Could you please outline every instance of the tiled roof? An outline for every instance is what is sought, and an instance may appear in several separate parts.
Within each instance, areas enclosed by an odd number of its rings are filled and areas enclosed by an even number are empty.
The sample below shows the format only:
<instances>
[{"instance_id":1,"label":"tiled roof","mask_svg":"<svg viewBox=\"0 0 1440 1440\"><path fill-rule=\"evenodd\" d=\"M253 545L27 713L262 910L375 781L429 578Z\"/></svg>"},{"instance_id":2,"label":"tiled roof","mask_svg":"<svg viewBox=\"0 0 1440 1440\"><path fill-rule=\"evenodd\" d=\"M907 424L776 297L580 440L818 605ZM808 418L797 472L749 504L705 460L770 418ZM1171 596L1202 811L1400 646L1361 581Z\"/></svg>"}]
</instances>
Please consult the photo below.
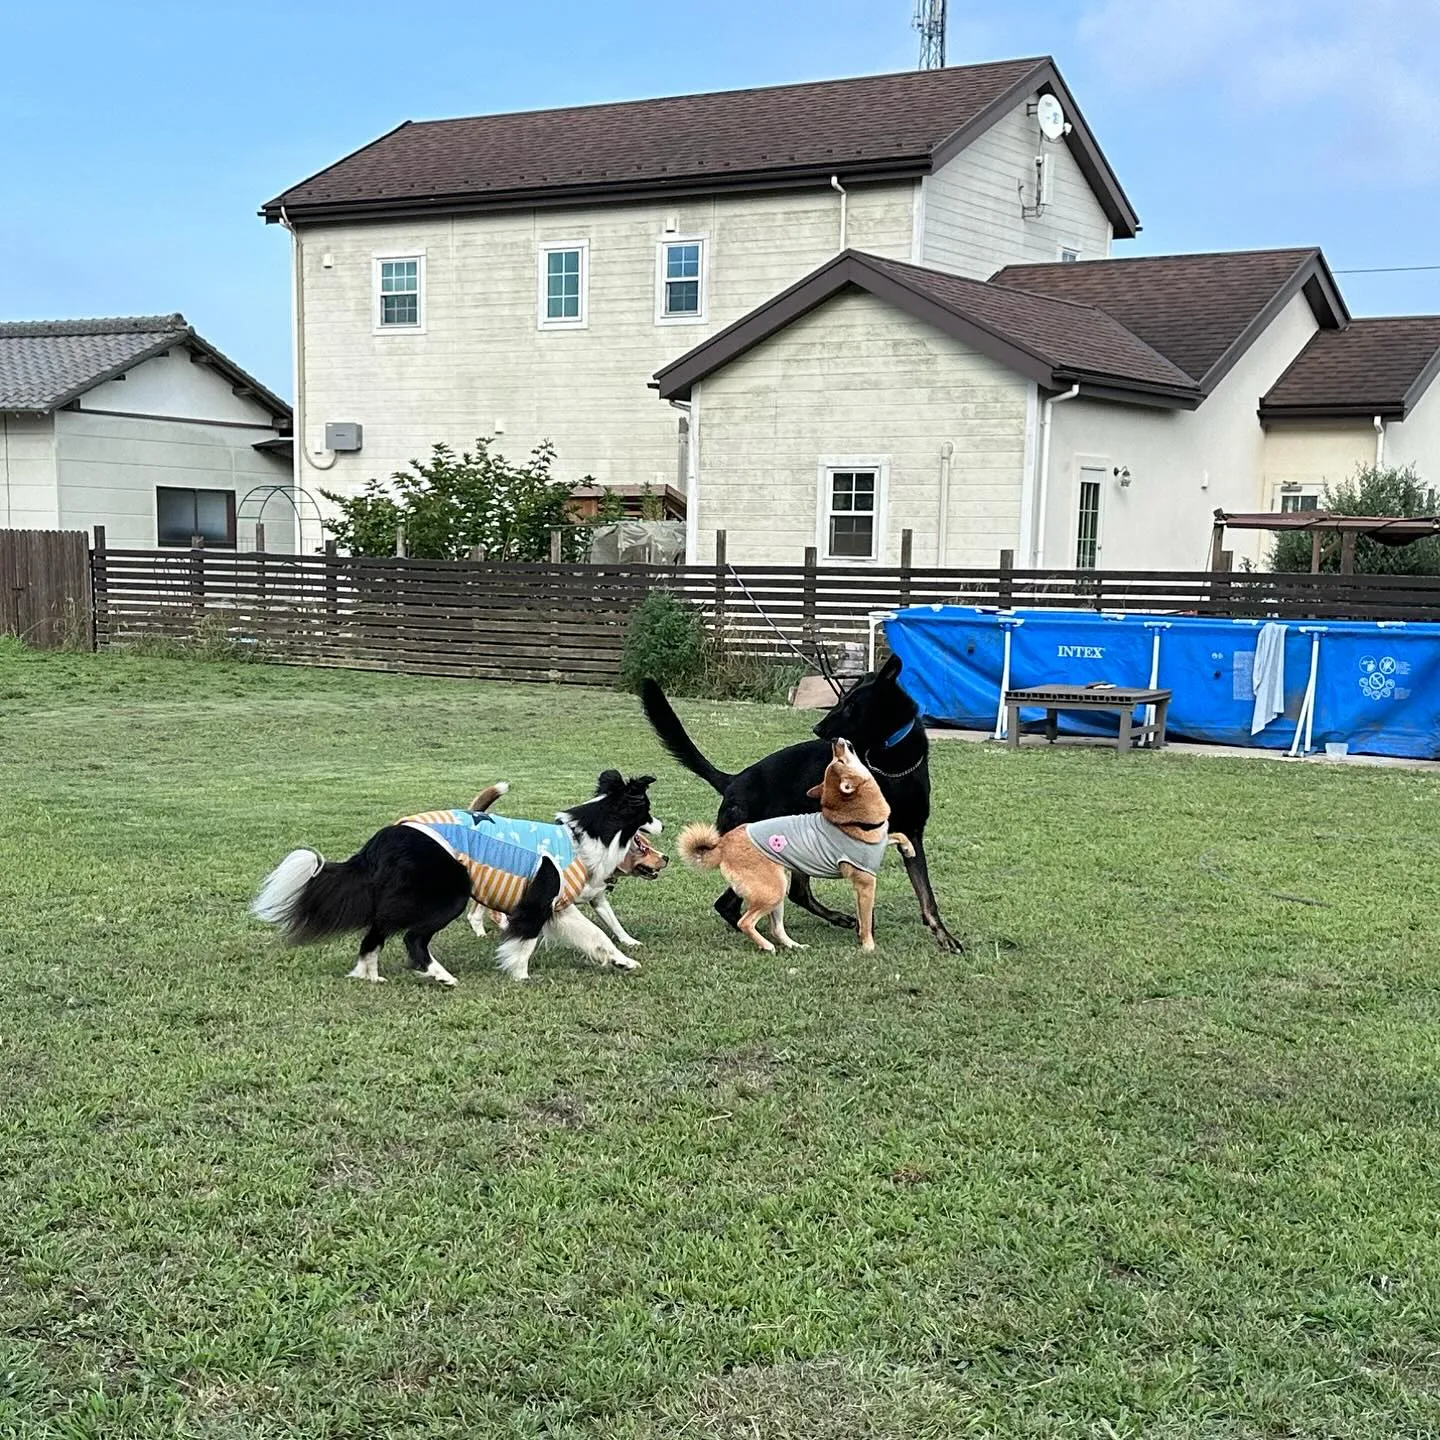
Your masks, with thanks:
<instances>
[{"instance_id":1,"label":"tiled roof","mask_svg":"<svg viewBox=\"0 0 1440 1440\"><path fill-rule=\"evenodd\" d=\"M1209 391L1248 342L1252 326L1265 323L1274 306L1305 286L1313 304L1334 312L1328 323L1343 324L1348 318L1318 248L1147 257L1005 267L992 277L992 283L1098 306L1169 359Z\"/></svg>"},{"instance_id":2,"label":"tiled roof","mask_svg":"<svg viewBox=\"0 0 1440 1440\"><path fill-rule=\"evenodd\" d=\"M0 322L0 411L49 411L140 360L182 341L189 331L183 314L53 322Z\"/></svg>"},{"instance_id":3,"label":"tiled roof","mask_svg":"<svg viewBox=\"0 0 1440 1440\"><path fill-rule=\"evenodd\" d=\"M1344 331L1319 331L1261 401L1261 413L1277 417L1284 414L1385 416L1403 419L1430 382L1440 364L1440 315L1356 319Z\"/></svg>"},{"instance_id":4,"label":"tiled roof","mask_svg":"<svg viewBox=\"0 0 1440 1440\"><path fill-rule=\"evenodd\" d=\"M183 345L219 368L237 388L253 395L279 419L289 420L290 406L194 333L181 313L165 315L58 321L0 323L0 411L49 413L100 384L177 345Z\"/></svg>"},{"instance_id":5,"label":"tiled roof","mask_svg":"<svg viewBox=\"0 0 1440 1440\"><path fill-rule=\"evenodd\" d=\"M840 173L841 179L927 173L941 148L960 144L969 126L985 127L1004 107L1045 85L1060 94L1075 128L1068 140L1121 235L1133 234L1138 222L1049 59L1040 57L969 66L611 104L404 124L269 201L261 211L270 219L344 213L357 207L421 210L449 203L491 204L553 196L622 197L627 193L742 185L778 184Z\"/></svg>"}]
</instances>

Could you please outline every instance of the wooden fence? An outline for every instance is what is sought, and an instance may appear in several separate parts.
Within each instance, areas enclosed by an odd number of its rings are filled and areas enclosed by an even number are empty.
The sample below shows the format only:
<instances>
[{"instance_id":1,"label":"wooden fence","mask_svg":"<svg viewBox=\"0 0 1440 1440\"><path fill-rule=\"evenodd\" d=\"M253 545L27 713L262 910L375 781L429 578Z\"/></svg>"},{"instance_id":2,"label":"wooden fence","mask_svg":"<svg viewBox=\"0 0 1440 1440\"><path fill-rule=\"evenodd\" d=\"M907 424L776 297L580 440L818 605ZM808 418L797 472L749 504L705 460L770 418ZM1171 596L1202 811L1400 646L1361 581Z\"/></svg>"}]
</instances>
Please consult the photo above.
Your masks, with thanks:
<instances>
[{"instance_id":1,"label":"wooden fence","mask_svg":"<svg viewBox=\"0 0 1440 1440\"><path fill-rule=\"evenodd\" d=\"M15 635L36 648L57 648L68 644L89 648L93 642L92 621L91 572L87 535L79 531L0 530L0 635Z\"/></svg>"},{"instance_id":2,"label":"wooden fence","mask_svg":"<svg viewBox=\"0 0 1440 1440\"><path fill-rule=\"evenodd\" d=\"M99 543L92 556L96 644L123 645L144 637L192 638L203 634L258 648L277 661L483 678L607 684L615 680L630 616L652 588L663 588L692 603L730 644L762 655L794 658L792 646L811 654L816 643L866 642L872 615L911 604L1055 607L1213 615L1440 620L1440 578L1280 574L912 569L799 566L616 566L569 564L502 564L224 552L109 550Z\"/></svg>"}]
</instances>

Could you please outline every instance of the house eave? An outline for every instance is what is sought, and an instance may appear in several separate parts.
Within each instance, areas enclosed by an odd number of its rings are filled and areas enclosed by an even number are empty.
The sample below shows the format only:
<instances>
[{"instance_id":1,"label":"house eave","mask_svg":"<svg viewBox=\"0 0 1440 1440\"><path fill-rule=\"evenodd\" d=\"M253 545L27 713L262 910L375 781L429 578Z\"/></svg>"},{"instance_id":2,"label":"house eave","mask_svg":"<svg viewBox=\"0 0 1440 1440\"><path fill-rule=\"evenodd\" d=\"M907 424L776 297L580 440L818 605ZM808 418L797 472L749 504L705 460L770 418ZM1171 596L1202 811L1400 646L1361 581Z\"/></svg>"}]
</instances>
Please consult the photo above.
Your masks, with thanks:
<instances>
[{"instance_id":1,"label":"house eave","mask_svg":"<svg viewBox=\"0 0 1440 1440\"><path fill-rule=\"evenodd\" d=\"M497 213L598 204L640 203L658 198L681 199L826 188L835 174L848 187L916 180L931 172L933 165L929 152L885 159L839 159L820 165L719 175L661 177L653 180L623 180L479 193L451 193L428 196L373 198L351 201L290 202L281 197L265 204L258 213L269 223L279 223L282 212L291 223L314 224Z\"/></svg>"},{"instance_id":2,"label":"house eave","mask_svg":"<svg viewBox=\"0 0 1440 1440\"><path fill-rule=\"evenodd\" d=\"M1409 409L1404 403L1391 401L1369 403L1355 402L1283 405L1261 404L1257 412L1262 425L1274 421L1299 421L1320 419L1370 421L1377 416L1386 421L1397 421L1405 419Z\"/></svg>"}]
</instances>

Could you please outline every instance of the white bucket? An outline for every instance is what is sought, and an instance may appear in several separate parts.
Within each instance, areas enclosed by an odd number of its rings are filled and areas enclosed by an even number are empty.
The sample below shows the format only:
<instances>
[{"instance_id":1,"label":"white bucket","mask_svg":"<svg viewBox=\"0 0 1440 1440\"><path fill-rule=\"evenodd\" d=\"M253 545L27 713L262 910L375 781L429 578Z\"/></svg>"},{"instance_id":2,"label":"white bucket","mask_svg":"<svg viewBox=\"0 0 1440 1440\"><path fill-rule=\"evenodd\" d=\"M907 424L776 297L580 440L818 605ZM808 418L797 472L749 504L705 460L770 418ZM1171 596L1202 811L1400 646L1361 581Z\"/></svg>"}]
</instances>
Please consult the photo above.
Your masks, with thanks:
<instances>
[{"instance_id":1,"label":"white bucket","mask_svg":"<svg viewBox=\"0 0 1440 1440\"><path fill-rule=\"evenodd\" d=\"M1330 759L1344 759L1348 754L1348 742L1325 742L1325 756Z\"/></svg>"}]
</instances>

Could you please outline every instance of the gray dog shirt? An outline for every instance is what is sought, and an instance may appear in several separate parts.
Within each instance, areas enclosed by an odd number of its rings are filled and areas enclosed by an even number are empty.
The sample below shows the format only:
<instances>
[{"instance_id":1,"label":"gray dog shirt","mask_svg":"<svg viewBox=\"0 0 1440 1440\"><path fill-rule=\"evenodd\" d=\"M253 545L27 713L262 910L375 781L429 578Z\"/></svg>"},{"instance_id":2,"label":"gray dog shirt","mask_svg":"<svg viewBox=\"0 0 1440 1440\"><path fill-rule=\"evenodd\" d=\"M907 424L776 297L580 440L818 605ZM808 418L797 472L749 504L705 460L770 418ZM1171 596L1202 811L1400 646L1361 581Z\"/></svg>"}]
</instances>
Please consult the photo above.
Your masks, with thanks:
<instances>
[{"instance_id":1,"label":"gray dog shirt","mask_svg":"<svg viewBox=\"0 0 1440 1440\"><path fill-rule=\"evenodd\" d=\"M859 840L851 837L817 812L751 823L745 827L748 838L769 858L791 869L815 878L829 879L840 878L839 863L845 862L865 872L877 874L883 859L888 837L888 826L883 825L871 833L873 839Z\"/></svg>"}]
</instances>

